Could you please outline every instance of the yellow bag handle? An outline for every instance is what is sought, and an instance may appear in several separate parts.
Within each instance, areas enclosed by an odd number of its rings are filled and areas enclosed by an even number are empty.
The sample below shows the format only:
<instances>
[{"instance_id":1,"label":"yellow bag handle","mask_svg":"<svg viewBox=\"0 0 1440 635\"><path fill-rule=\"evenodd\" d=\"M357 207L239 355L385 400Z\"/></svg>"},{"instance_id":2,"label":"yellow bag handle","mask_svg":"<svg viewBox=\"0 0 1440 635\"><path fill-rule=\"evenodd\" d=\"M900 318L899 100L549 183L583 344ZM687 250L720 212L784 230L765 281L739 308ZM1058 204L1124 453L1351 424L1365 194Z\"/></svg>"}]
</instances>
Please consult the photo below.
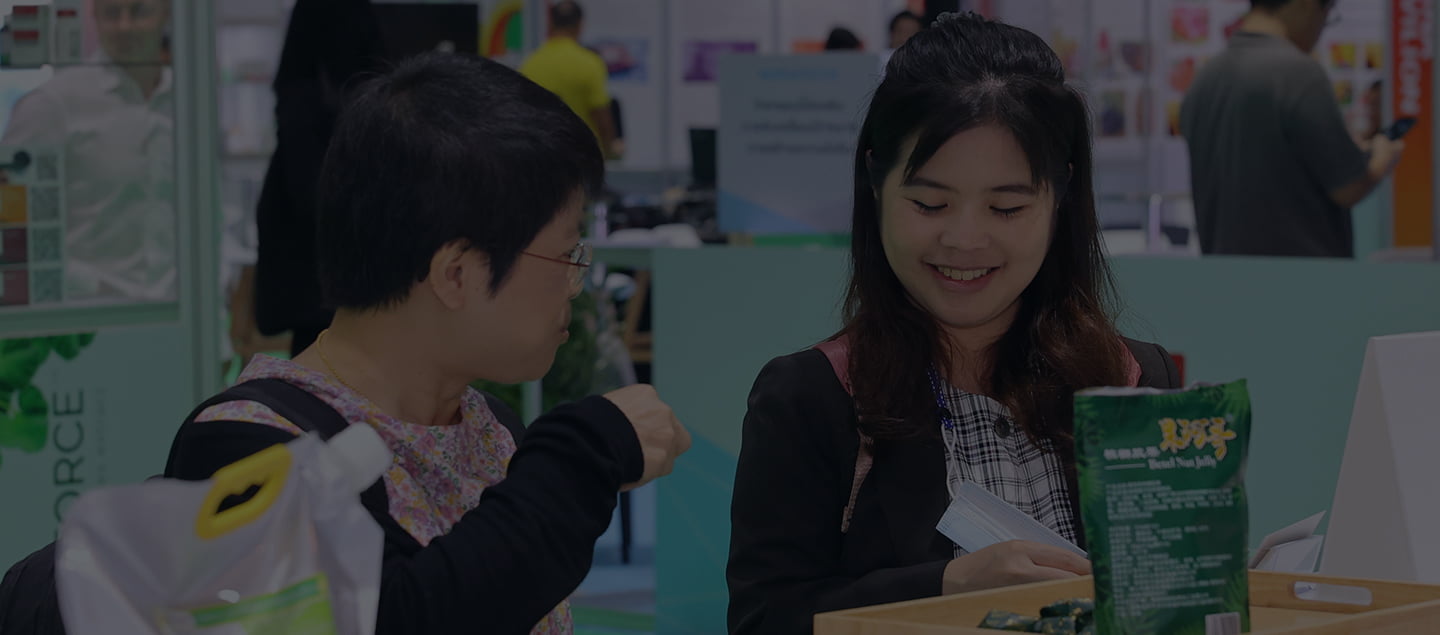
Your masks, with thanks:
<instances>
[{"instance_id":1,"label":"yellow bag handle","mask_svg":"<svg viewBox=\"0 0 1440 635\"><path fill-rule=\"evenodd\" d=\"M288 478L293 459L289 449L283 444L273 446L221 469L212 477L213 485L203 503L196 521L195 532L201 539L208 540L217 538L252 522L265 513L278 498ZM255 484L259 484L259 491L249 500L221 512L219 508L227 496L242 494Z\"/></svg>"}]
</instances>

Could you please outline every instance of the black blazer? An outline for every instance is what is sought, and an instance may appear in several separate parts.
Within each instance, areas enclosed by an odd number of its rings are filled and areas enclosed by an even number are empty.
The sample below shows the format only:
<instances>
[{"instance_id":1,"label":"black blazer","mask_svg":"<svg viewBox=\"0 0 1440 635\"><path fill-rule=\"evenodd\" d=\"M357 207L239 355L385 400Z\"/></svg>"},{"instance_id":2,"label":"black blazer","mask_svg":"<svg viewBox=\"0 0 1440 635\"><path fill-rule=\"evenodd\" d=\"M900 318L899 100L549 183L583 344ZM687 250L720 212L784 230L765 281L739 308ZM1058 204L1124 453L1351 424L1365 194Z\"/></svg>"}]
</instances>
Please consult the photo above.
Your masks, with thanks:
<instances>
[{"instance_id":1,"label":"black blazer","mask_svg":"<svg viewBox=\"0 0 1440 635\"><path fill-rule=\"evenodd\" d=\"M876 443L873 466L857 495L849 532L841 533L842 515L851 491L859 442L853 403L822 352L809 350L773 360L758 375L749 399L733 494L731 546L727 574L730 596L728 620L730 633L811 633L816 613L937 596L941 593L943 571L953 557L953 544L935 529L948 504L943 449L939 438ZM1160 346L1125 340L1141 368L1140 386L1179 388L1180 376L1170 355Z\"/></svg>"}]
</instances>

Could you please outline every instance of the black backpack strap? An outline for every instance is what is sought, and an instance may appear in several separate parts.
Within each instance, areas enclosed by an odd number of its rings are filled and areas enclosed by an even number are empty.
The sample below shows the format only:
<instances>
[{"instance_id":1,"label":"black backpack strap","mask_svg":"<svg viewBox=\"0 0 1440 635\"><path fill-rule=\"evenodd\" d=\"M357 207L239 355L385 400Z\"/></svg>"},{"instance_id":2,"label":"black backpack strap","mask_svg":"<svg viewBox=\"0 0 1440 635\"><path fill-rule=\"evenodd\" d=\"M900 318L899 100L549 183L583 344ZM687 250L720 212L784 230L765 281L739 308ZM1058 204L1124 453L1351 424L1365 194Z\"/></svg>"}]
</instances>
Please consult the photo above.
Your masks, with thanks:
<instances>
[{"instance_id":1,"label":"black backpack strap","mask_svg":"<svg viewBox=\"0 0 1440 635\"><path fill-rule=\"evenodd\" d=\"M303 431L316 434L327 441L352 424L324 400L303 388L282 379L267 378L251 380L232 387L197 406L186 420L185 425L191 425L205 411L215 406L236 401L248 401L262 404ZM404 537L404 551L419 551L420 545L390 516L388 497L382 477L360 494L361 502L385 531L387 537ZM169 464L174 464L176 446L172 446Z\"/></svg>"},{"instance_id":2,"label":"black backpack strap","mask_svg":"<svg viewBox=\"0 0 1440 635\"><path fill-rule=\"evenodd\" d=\"M326 441L345 430L350 424L342 415L326 402L312 393L288 381L270 378L253 380L235 386L221 394L229 397L228 401L252 401L264 405L302 430L316 434Z\"/></svg>"},{"instance_id":3,"label":"black backpack strap","mask_svg":"<svg viewBox=\"0 0 1440 635\"><path fill-rule=\"evenodd\" d=\"M233 386L222 392L213 396L194 408L184 421L183 426L192 425L206 411L216 406L238 401L256 402L267 407L303 431L316 433L326 441L346 428L350 424L327 403L303 388L281 379L267 378L252 380ZM165 465L175 465L178 445L173 443Z\"/></svg>"}]
</instances>

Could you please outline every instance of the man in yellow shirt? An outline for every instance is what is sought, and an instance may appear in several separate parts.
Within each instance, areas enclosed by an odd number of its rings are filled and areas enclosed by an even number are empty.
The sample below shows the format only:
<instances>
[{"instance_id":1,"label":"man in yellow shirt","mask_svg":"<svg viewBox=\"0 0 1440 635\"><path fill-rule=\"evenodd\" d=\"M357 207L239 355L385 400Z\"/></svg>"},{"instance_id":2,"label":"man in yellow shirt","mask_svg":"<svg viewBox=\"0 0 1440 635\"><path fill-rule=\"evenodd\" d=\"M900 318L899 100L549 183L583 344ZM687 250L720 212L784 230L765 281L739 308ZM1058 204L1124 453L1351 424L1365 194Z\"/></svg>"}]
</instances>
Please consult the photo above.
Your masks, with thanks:
<instances>
[{"instance_id":1,"label":"man in yellow shirt","mask_svg":"<svg viewBox=\"0 0 1440 635\"><path fill-rule=\"evenodd\" d=\"M520 70L523 75L559 96L568 106L582 118L596 135L605 153L612 157L618 156L620 150L616 140L616 126L611 109L611 99L606 86L608 75L607 66L600 56L578 44L583 22L583 11L575 1L563 0L550 8L550 38L522 64Z\"/></svg>"}]
</instances>

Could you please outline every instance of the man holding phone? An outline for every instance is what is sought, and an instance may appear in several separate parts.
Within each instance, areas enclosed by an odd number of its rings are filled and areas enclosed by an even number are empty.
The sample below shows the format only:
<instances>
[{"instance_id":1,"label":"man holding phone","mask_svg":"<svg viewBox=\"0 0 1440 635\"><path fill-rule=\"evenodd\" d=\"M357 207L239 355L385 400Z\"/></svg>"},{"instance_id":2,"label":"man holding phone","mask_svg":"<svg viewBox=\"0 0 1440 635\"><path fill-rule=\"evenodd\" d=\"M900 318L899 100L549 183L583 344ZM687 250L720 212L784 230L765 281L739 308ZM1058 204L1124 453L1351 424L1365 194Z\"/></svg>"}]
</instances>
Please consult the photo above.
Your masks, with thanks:
<instances>
[{"instance_id":1,"label":"man holding phone","mask_svg":"<svg viewBox=\"0 0 1440 635\"><path fill-rule=\"evenodd\" d=\"M1369 195L1395 169L1405 144L1383 132L1370 141L1368 153L1353 141L1335 98L1330 77L1311 55L1326 25L1333 21L1336 0L1251 0L1252 9L1224 52L1206 65L1186 96L1180 115L1180 128L1189 145L1193 194L1202 253L1209 254L1344 258L1354 257L1353 223L1349 210Z\"/></svg>"}]
</instances>

